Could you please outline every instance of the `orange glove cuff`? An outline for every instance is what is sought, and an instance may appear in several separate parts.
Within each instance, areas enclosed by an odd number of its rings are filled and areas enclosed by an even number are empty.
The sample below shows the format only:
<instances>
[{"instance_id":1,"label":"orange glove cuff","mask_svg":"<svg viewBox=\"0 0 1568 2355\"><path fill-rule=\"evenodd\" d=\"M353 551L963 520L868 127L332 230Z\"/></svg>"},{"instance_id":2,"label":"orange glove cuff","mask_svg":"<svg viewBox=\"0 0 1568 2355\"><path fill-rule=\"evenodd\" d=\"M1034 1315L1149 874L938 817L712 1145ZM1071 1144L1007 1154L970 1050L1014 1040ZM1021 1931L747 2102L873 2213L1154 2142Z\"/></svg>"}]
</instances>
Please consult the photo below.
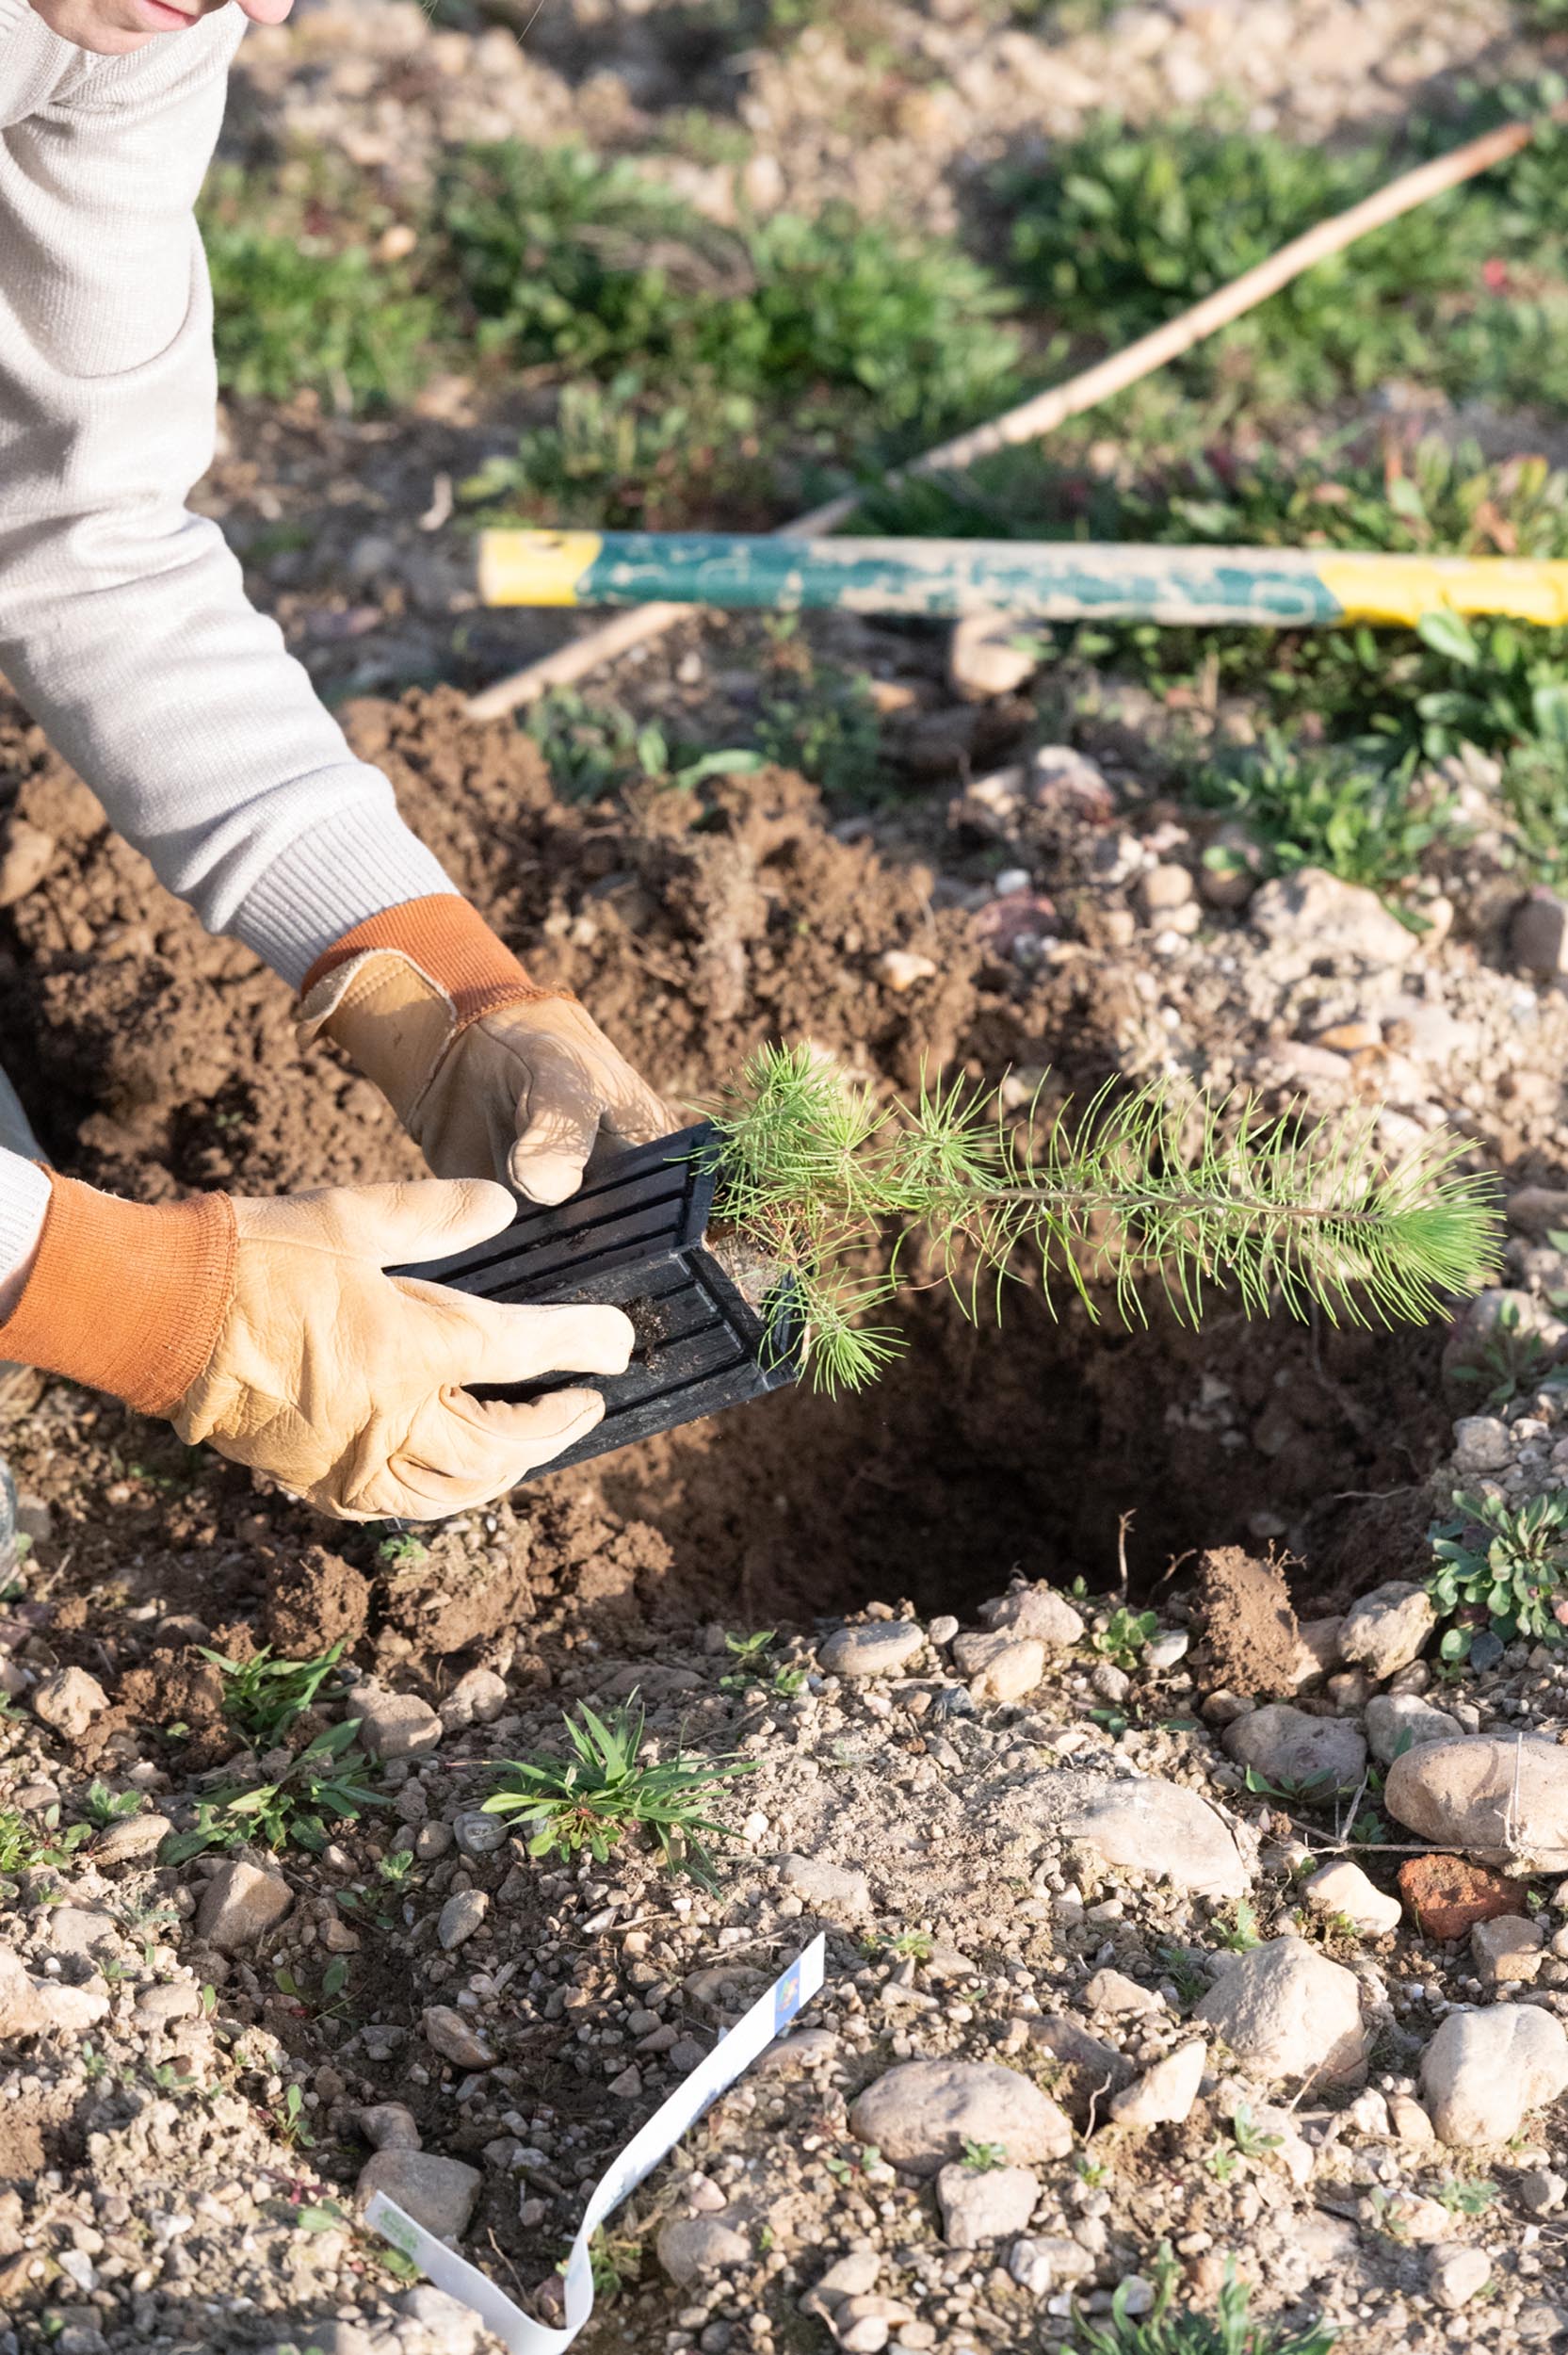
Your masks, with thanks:
<instances>
[{"instance_id":1,"label":"orange glove cuff","mask_svg":"<svg viewBox=\"0 0 1568 2355\"><path fill-rule=\"evenodd\" d=\"M304 978L299 993L302 1005L315 988L343 964L376 950L400 950L452 1000L458 1029L504 1005L566 993L548 991L532 983L523 966L467 901L452 893L427 896L388 909L354 927L320 956Z\"/></svg>"},{"instance_id":2,"label":"orange glove cuff","mask_svg":"<svg viewBox=\"0 0 1568 2355\"><path fill-rule=\"evenodd\" d=\"M51 1172L52 1194L34 1263L16 1309L0 1326L0 1357L64 1375L116 1395L144 1414L167 1413L192 1385L212 1355L231 1295L235 1250L235 1218L227 1195L207 1194L177 1204L132 1204Z\"/></svg>"}]
</instances>

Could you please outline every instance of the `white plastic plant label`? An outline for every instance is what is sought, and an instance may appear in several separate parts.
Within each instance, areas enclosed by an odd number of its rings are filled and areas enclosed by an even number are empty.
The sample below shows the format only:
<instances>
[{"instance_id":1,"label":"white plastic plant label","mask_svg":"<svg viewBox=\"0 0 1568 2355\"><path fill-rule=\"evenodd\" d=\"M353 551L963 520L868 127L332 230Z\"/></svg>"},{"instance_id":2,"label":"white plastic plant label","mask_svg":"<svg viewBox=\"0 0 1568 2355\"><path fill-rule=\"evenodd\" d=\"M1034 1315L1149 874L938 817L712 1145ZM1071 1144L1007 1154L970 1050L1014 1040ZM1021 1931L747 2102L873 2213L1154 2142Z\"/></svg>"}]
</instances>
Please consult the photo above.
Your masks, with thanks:
<instances>
[{"instance_id":1,"label":"white plastic plant label","mask_svg":"<svg viewBox=\"0 0 1568 2355\"><path fill-rule=\"evenodd\" d=\"M365 2210L366 2222L420 2268L435 2285L473 2310L513 2355L558 2355L570 2347L591 2315L594 2301L589 2245L602 2223L628 2197L707 2109L752 2063L820 1990L824 1979L825 1940L820 1934L789 1966L633 2137L593 2189L571 2250L564 2276L565 2328L549 2328L528 2317L492 2280L430 2233L382 2193L374 2194Z\"/></svg>"}]
</instances>

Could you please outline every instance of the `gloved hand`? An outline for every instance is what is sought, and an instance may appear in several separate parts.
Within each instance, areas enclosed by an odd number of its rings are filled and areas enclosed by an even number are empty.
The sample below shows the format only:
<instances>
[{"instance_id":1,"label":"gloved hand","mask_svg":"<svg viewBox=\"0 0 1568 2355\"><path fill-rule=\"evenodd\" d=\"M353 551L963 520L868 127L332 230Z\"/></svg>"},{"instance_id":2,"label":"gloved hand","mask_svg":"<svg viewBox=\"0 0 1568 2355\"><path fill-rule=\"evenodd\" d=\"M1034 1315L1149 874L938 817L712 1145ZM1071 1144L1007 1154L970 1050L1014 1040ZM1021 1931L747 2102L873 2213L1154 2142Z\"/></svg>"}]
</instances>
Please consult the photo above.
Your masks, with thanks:
<instances>
[{"instance_id":1,"label":"gloved hand","mask_svg":"<svg viewBox=\"0 0 1568 2355\"><path fill-rule=\"evenodd\" d=\"M478 1300L438 1285L385 1275L384 1267L443 1257L500 1233L514 1215L510 1196L496 1183L419 1181L256 1200L209 1194L180 1205L137 1206L55 1175L42 1236L17 1310L0 1328L0 1354L114 1392L143 1412L168 1415L182 1437L261 1470L339 1519L432 1519L487 1502L591 1429L604 1413L597 1391L565 1389L531 1404L478 1403L464 1383L514 1383L559 1371L608 1373L625 1369L634 1337L629 1319L611 1307L519 1307Z\"/></svg>"},{"instance_id":2,"label":"gloved hand","mask_svg":"<svg viewBox=\"0 0 1568 2355\"><path fill-rule=\"evenodd\" d=\"M654 1141L682 1122L626 1064L571 993L541 990L472 907L454 895L438 895L391 909L350 931L307 974L297 1016L302 1047L324 1031L345 1048L360 1071L380 1087L438 1177L508 1177L522 1194L542 1204L558 1204L575 1191L596 1152Z\"/></svg>"}]
</instances>

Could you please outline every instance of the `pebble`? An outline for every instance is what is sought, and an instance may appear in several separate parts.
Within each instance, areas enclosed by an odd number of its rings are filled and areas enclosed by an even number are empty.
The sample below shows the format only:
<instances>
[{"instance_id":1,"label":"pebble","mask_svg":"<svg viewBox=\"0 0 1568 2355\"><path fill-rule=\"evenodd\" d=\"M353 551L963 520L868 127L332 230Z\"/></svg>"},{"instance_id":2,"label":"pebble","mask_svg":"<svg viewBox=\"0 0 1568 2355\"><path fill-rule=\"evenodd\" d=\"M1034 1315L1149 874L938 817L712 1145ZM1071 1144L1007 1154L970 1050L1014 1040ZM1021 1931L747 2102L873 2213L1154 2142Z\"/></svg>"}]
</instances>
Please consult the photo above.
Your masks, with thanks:
<instances>
[{"instance_id":1,"label":"pebble","mask_svg":"<svg viewBox=\"0 0 1568 2355\"><path fill-rule=\"evenodd\" d=\"M480 2171L463 2162L409 2148L392 2147L377 2151L359 2172L356 2191L363 2201L379 2189L439 2239L456 2242L470 2222L483 2183Z\"/></svg>"},{"instance_id":2,"label":"pebble","mask_svg":"<svg viewBox=\"0 0 1568 2355\"><path fill-rule=\"evenodd\" d=\"M32 1690L31 1705L36 1717L69 1741L79 1740L109 1705L107 1694L97 1681L80 1667L65 1667L42 1678Z\"/></svg>"},{"instance_id":3,"label":"pebble","mask_svg":"<svg viewBox=\"0 0 1568 2355\"><path fill-rule=\"evenodd\" d=\"M1079 2242L1061 2234L1020 2238L1009 2254L1007 2268L1012 2280L1031 2295L1043 2298L1059 2286L1091 2280L1096 2270L1096 2259Z\"/></svg>"},{"instance_id":4,"label":"pebble","mask_svg":"<svg viewBox=\"0 0 1568 2355\"><path fill-rule=\"evenodd\" d=\"M1029 636L1017 616L980 611L964 615L954 626L948 642L948 679L955 692L967 701L987 700L1012 694L1024 686L1039 666L1038 638L1031 647Z\"/></svg>"},{"instance_id":5,"label":"pebble","mask_svg":"<svg viewBox=\"0 0 1568 2355\"><path fill-rule=\"evenodd\" d=\"M1171 1630L1160 1632L1149 1642L1144 1653L1145 1664L1153 1672L1163 1673L1172 1669L1186 1657L1190 1648L1191 1637L1187 1630Z\"/></svg>"},{"instance_id":6,"label":"pebble","mask_svg":"<svg viewBox=\"0 0 1568 2355\"><path fill-rule=\"evenodd\" d=\"M1530 2004L1507 2004L1451 2013L1442 2022L1421 2059L1421 2084L1438 2139L1454 2148L1507 2142L1516 2134L1528 2111L1556 2100L1568 2086L1568 2039L1559 2020Z\"/></svg>"},{"instance_id":7,"label":"pebble","mask_svg":"<svg viewBox=\"0 0 1568 2355\"><path fill-rule=\"evenodd\" d=\"M1470 1934L1471 1952L1483 1984L1490 1987L1533 1980L1538 1973L1545 1944L1545 1931L1536 1921L1518 1915L1501 1915L1477 1924Z\"/></svg>"},{"instance_id":8,"label":"pebble","mask_svg":"<svg viewBox=\"0 0 1568 2355\"><path fill-rule=\"evenodd\" d=\"M850 2111L851 2129L863 2142L874 2145L887 2160L922 2175L935 2175L945 2161L962 2158L966 2143L999 2144L1012 2164L1026 2165L1067 2156L1073 2148L1073 2130L1059 2105L1024 2075L998 2064L941 2059L911 2061L893 2068L861 2094Z\"/></svg>"},{"instance_id":9,"label":"pebble","mask_svg":"<svg viewBox=\"0 0 1568 2355\"><path fill-rule=\"evenodd\" d=\"M1243 1766L1252 1767L1274 1784L1326 1795L1354 1792L1366 1769L1366 1743L1358 1726L1341 1719L1317 1716L1287 1704L1275 1703L1254 1710L1226 1728L1222 1742L1227 1754Z\"/></svg>"},{"instance_id":10,"label":"pebble","mask_svg":"<svg viewBox=\"0 0 1568 2355\"><path fill-rule=\"evenodd\" d=\"M660 2229L655 2245L659 2263L670 2279L682 2287L749 2261L752 2253L750 2243L740 2233L710 2217L701 2216L671 2219Z\"/></svg>"},{"instance_id":11,"label":"pebble","mask_svg":"<svg viewBox=\"0 0 1568 2355\"><path fill-rule=\"evenodd\" d=\"M359 1720L358 1743L370 1756L387 1763L422 1755L437 1747L443 1733L442 1720L429 1704L413 1695L389 1692L374 1684L353 1687L346 1697L345 1716Z\"/></svg>"},{"instance_id":12,"label":"pebble","mask_svg":"<svg viewBox=\"0 0 1568 2355\"><path fill-rule=\"evenodd\" d=\"M1553 2214L1562 2207L1568 2197L1568 2178L1549 2168L1536 2168L1528 2170L1518 2177L1515 2187L1522 2205L1532 2215Z\"/></svg>"},{"instance_id":13,"label":"pebble","mask_svg":"<svg viewBox=\"0 0 1568 2355\"><path fill-rule=\"evenodd\" d=\"M1103 1862L1112 1867L1155 1875L1193 1894L1232 1900L1246 1894L1251 1879L1233 1834L1213 1807L1188 1787L1152 1777L1110 1782L1068 1811L1060 1826L1066 1836L1085 1842Z\"/></svg>"},{"instance_id":14,"label":"pebble","mask_svg":"<svg viewBox=\"0 0 1568 2355\"><path fill-rule=\"evenodd\" d=\"M1492 2272L1491 2261L1483 2249L1459 2244L1434 2246L1428 2259L1428 2289L1434 2302L1447 2312L1458 2312L1488 2285Z\"/></svg>"},{"instance_id":15,"label":"pebble","mask_svg":"<svg viewBox=\"0 0 1568 2355\"><path fill-rule=\"evenodd\" d=\"M1390 2125L1396 2137L1402 2142L1416 2147L1431 2144L1436 2136L1430 2114L1413 2095L1396 2092L1387 2097Z\"/></svg>"},{"instance_id":16,"label":"pebble","mask_svg":"<svg viewBox=\"0 0 1568 2355\"><path fill-rule=\"evenodd\" d=\"M935 2186L946 2241L954 2249L975 2249L1024 2232L1040 2196L1038 2177L1027 2168L1006 2165L978 2169L956 2161L941 2168Z\"/></svg>"},{"instance_id":17,"label":"pebble","mask_svg":"<svg viewBox=\"0 0 1568 2355\"><path fill-rule=\"evenodd\" d=\"M1004 1632L983 1633L972 1632L957 1637L952 1646L952 1657L959 1673L968 1679L971 1696L976 1701L1005 1703L1021 1697L1040 1685L1045 1671L1045 1647L1037 1637L1015 1637Z\"/></svg>"},{"instance_id":18,"label":"pebble","mask_svg":"<svg viewBox=\"0 0 1568 2355\"><path fill-rule=\"evenodd\" d=\"M1043 1581L1011 1588L1009 1593L981 1606L979 1616L990 1631L1036 1639L1049 1649L1070 1648L1083 1640L1087 1624L1079 1612L1061 1594Z\"/></svg>"},{"instance_id":19,"label":"pebble","mask_svg":"<svg viewBox=\"0 0 1568 2355\"><path fill-rule=\"evenodd\" d=\"M1368 888L1341 882L1322 869L1307 868L1264 884L1252 898L1248 921L1275 948L1297 952L1309 966L1323 958L1356 957L1371 966L1400 966L1416 951L1417 940Z\"/></svg>"},{"instance_id":20,"label":"pebble","mask_svg":"<svg viewBox=\"0 0 1568 2355\"><path fill-rule=\"evenodd\" d=\"M1508 1865L1519 1873L1568 1873L1568 1769L1563 1749L1545 1738L1528 1733L1512 1739L1479 1735L1421 1745L1395 1760L1388 1771L1383 1797L1396 1821L1423 1838L1468 1851L1484 1863Z\"/></svg>"},{"instance_id":21,"label":"pebble","mask_svg":"<svg viewBox=\"0 0 1568 2355\"><path fill-rule=\"evenodd\" d=\"M1371 2039L1362 2016L1360 1983L1353 1973L1297 1937L1278 1937L1239 1957L1196 2006L1194 2017L1214 2028L1242 2065L1272 2080L1308 2078L1324 2085L1352 2074L1366 2060Z\"/></svg>"},{"instance_id":22,"label":"pebble","mask_svg":"<svg viewBox=\"0 0 1568 2355\"><path fill-rule=\"evenodd\" d=\"M876 959L875 970L880 980L896 994L904 994L920 983L934 978L938 970L935 961L929 956L901 948L889 948Z\"/></svg>"},{"instance_id":23,"label":"pebble","mask_svg":"<svg viewBox=\"0 0 1568 2355\"><path fill-rule=\"evenodd\" d=\"M1387 1935L1398 1927L1404 1910L1399 1900L1379 1890L1360 1866L1349 1859L1335 1860L1306 1881L1301 1894L1317 1912L1346 1917L1358 1931L1370 1936Z\"/></svg>"},{"instance_id":24,"label":"pebble","mask_svg":"<svg viewBox=\"0 0 1568 2355\"><path fill-rule=\"evenodd\" d=\"M1192 2041L1177 2048L1142 2075L1132 2086L1112 2096L1108 2105L1108 2118L1117 2124L1143 2130L1163 2123L1180 2123L1188 2118L1197 2098L1207 2061L1207 2047L1201 2041Z\"/></svg>"},{"instance_id":25,"label":"pebble","mask_svg":"<svg viewBox=\"0 0 1568 2355\"><path fill-rule=\"evenodd\" d=\"M440 1944L446 1951L455 1950L476 1932L484 1921L490 1906L489 1896L479 1889L456 1892L446 1900L440 1912L437 1932Z\"/></svg>"},{"instance_id":26,"label":"pebble","mask_svg":"<svg viewBox=\"0 0 1568 2355\"><path fill-rule=\"evenodd\" d=\"M1568 966L1568 903L1545 886L1536 886L1518 902L1510 920L1509 944L1511 960L1521 971L1543 978L1554 978Z\"/></svg>"},{"instance_id":27,"label":"pebble","mask_svg":"<svg viewBox=\"0 0 1568 2355\"><path fill-rule=\"evenodd\" d=\"M496 2055L486 2041L470 2026L463 2013L453 2006L438 2005L426 2006L422 2016L422 2033L433 2051L461 2069L482 2070L494 2066Z\"/></svg>"},{"instance_id":28,"label":"pebble","mask_svg":"<svg viewBox=\"0 0 1568 2355\"><path fill-rule=\"evenodd\" d=\"M356 2123L361 2134L376 2151L399 2149L418 2152L422 2147L422 2137L413 2113L401 2103L388 2102L362 2107L356 2114Z\"/></svg>"},{"instance_id":29,"label":"pebble","mask_svg":"<svg viewBox=\"0 0 1568 2355\"><path fill-rule=\"evenodd\" d=\"M94 1841L91 1850L93 1863L102 1867L140 1860L154 1854L174 1828L169 1817L156 1813L147 1812L125 1818L105 1827Z\"/></svg>"},{"instance_id":30,"label":"pebble","mask_svg":"<svg viewBox=\"0 0 1568 2355\"><path fill-rule=\"evenodd\" d=\"M441 1703L439 1713L444 1730L462 1731L477 1724L490 1723L501 1714L508 1702L508 1690L504 1678L492 1668L480 1665L466 1672Z\"/></svg>"},{"instance_id":31,"label":"pebble","mask_svg":"<svg viewBox=\"0 0 1568 2355\"><path fill-rule=\"evenodd\" d=\"M873 1910L870 1888L865 1874L821 1860L792 1853L782 1857L778 1869L781 1885L798 1894L816 1912L827 1918L864 1918Z\"/></svg>"},{"instance_id":32,"label":"pebble","mask_svg":"<svg viewBox=\"0 0 1568 2355\"><path fill-rule=\"evenodd\" d=\"M239 1860L222 1863L207 1883L197 1909L195 1927L197 1938L225 1954L234 1954L256 1941L288 1914L294 1903L293 1890L281 1875L263 1870Z\"/></svg>"},{"instance_id":33,"label":"pebble","mask_svg":"<svg viewBox=\"0 0 1568 2355\"><path fill-rule=\"evenodd\" d=\"M1412 1693L1375 1694L1367 1703L1364 1721L1371 1755L1380 1764L1386 1765L1405 1750L1429 1742L1459 1738L1463 1730L1455 1718Z\"/></svg>"},{"instance_id":34,"label":"pebble","mask_svg":"<svg viewBox=\"0 0 1568 2355\"><path fill-rule=\"evenodd\" d=\"M826 1673L852 1680L891 1675L900 1670L921 1651L926 1640L923 1629L913 1622L891 1620L844 1628L829 1638L819 1650L819 1663Z\"/></svg>"},{"instance_id":35,"label":"pebble","mask_svg":"<svg viewBox=\"0 0 1568 2355\"><path fill-rule=\"evenodd\" d=\"M1132 2016L1162 2011L1166 2006L1156 1990L1145 1987L1122 1973L1107 1968L1094 1973L1084 1987L1083 1999L1090 2012L1114 2016Z\"/></svg>"},{"instance_id":36,"label":"pebble","mask_svg":"<svg viewBox=\"0 0 1568 2355\"><path fill-rule=\"evenodd\" d=\"M1454 1423L1452 1458L1456 1470L1466 1475L1483 1474L1507 1469L1512 1458L1512 1441L1507 1424L1499 1418L1488 1414L1462 1417Z\"/></svg>"},{"instance_id":37,"label":"pebble","mask_svg":"<svg viewBox=\"0 0 1568 2355\"><path fill-rule=\"evenodd\" d=\"M478 1810L466 1810L459 1812L453 1820L452 1835L461 1853L473 1861L498 1853L507 1843L509 1835L506 1818Z\"/></svg>"},{"instance_id":38,"label":"pebble","mask_svg":"<svg viewBox=\"0 0 1568 2355\"><path fill-rule=\"evenodd\" d=\"M1380 1585L1357 1600L1346 1616L1340 1638L1341 1655L1348 1664L1362 1666L1374 1681L1382 1681L1415 1661L1437 1625L1437 1612L1422 1585L1395 1580Z\"/></svg>"}]
</instances>

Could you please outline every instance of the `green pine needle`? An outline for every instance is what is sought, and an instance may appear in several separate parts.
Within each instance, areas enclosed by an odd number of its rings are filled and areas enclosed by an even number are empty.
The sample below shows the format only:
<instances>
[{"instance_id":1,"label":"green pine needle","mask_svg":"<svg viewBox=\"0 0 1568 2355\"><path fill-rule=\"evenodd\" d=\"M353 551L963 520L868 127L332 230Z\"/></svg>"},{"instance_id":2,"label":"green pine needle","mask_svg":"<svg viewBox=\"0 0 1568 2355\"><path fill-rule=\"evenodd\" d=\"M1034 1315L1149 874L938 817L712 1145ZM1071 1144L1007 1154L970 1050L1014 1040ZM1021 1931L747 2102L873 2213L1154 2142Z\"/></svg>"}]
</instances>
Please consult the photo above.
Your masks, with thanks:
<instances>
[{"instance_id":1,"label":"green pine needle","mask_svg":"<svg viewBox=\"0 0 1568 2355\"><path fill-rule=\"evenodd\" d=\"M1249 1316L1282 1309L1363 1325L1426 1322L1487 1281L1498 1262L1501 1228L1489 1180L1459 1170L1463 1145L1436 1138L1390 1169L1376 1152L1376 1113L1303 1124L1292 1113L1264 1116L1244 1100L1197 1098L1167 1083L1123 1093L1103 1089L1078 1119L1010 1129L986 1093L966 1083L923 1085L913 1104L884 1103L845 1083L805 1047L769 1046L750 1059L715 1117L718 1217L793 1280L773 1294L768 1312L775 1337L792 1315L804 1326L806 1359L816 1386L832 1394L872 1382L902 1347L897 1330L869 1321L900 1291L909 1238L924 1234L943 1276L971 1314L1031 1259L1039 1264L1047 1303L1068 1289L1097 1315L1096 1292L1108 1288L1123 1319L1144 1319L1142 1289L1154 1285L1188 1322L1201 1319L1209 1287L1230 1286ZM889 1265L867 1256L890 1231L896 1239Z\"/></svg>"}]
</instances>

